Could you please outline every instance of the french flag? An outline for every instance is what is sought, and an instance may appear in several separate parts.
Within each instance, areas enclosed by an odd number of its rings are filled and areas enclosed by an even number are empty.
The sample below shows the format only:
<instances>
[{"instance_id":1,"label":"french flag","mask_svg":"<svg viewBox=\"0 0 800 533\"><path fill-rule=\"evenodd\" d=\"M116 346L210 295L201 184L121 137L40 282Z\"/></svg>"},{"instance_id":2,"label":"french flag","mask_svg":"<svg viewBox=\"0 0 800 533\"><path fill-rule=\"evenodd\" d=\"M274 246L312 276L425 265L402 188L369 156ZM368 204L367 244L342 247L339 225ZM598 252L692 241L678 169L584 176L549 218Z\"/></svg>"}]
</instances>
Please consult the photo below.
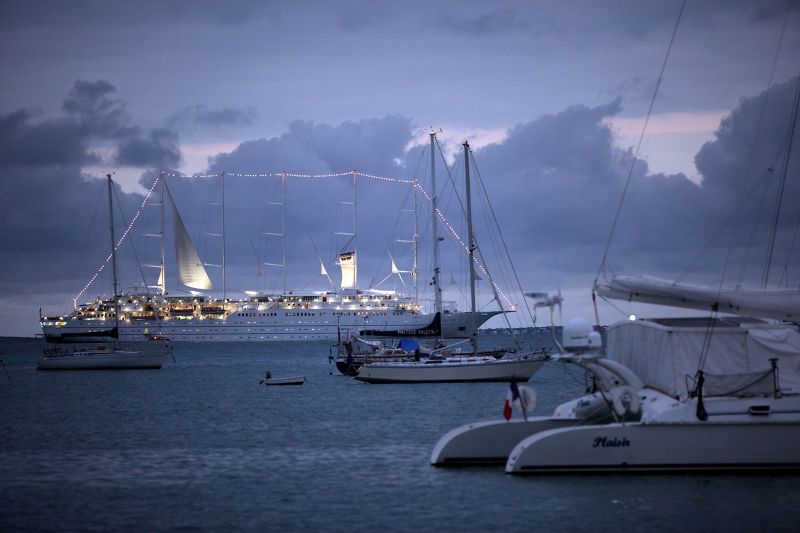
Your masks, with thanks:
<instances>
[{"instance_id":1,"label":"french flag","mask_svg":"<svg viewBox=\"0 0 800 533\"><path fill-rule=\"evenodd\" d=\"M520 393L516 381L512 379L509 392L507 394L504 405L503 414L506 421L510 420L512 413L512 403L516 400L520 398Z\"/></svg>"}]
</instances>

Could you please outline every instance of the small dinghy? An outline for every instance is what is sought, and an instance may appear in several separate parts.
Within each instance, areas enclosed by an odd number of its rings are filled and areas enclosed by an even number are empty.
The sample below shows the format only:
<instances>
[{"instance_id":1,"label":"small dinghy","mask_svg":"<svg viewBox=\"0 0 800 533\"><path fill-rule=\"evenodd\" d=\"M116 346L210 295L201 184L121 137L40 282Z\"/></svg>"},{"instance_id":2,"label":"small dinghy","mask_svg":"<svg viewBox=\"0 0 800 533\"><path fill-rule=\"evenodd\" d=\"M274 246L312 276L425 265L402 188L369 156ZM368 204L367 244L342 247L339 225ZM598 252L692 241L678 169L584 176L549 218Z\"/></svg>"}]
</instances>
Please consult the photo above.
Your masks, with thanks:
<instances>
[{"instance_id":1,"label":"small dinghy","mask_svg":"<svg viewBox=\"0 0 800 533\"><path fill-rule=\"evenodd\" d=\"M276 378L272 377L272 373L268 371L265 376L260 382L260 384L267 385L303 385L305 382L305 376L296 376L292 377Z\"/></svg>"}]
</instances>

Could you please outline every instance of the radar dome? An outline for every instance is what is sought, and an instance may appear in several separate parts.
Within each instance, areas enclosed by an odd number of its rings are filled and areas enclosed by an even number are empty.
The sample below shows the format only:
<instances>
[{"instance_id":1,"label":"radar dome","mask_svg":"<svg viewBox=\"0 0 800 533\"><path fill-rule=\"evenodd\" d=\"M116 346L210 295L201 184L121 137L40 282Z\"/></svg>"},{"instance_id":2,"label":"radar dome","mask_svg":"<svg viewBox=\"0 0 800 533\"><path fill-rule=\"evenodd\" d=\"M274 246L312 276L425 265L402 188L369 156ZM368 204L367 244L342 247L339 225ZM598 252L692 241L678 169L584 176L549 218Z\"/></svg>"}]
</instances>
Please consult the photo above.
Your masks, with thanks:
<instances>
[{"instance_id":1,"label":"radar dome","mask_svg":"<svg viewBox=\"0 0 800 533\"><path fill-rule=\"evenodd\" d=\"M577 350L589 348L589 337L592 332L592 328L588 321L582 318L572 318L563 326L562 335L562 346L568 350Z\"/></svg>"}]
</instances>

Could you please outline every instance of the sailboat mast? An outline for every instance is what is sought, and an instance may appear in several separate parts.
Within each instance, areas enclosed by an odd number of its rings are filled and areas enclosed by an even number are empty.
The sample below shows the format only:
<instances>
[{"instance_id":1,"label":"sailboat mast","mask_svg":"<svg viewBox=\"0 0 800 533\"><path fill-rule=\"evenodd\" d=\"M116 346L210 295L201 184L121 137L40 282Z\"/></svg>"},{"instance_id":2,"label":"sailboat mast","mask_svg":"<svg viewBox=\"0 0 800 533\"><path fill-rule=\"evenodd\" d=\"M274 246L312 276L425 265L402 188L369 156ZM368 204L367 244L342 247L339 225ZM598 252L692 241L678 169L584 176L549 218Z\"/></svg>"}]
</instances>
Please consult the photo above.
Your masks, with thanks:
<instances>
[{"instance_id":1,"label":"sailboat mast","mask_svg":"<svg viewBox=\"0 0 800 533\"><path fill-rule=\"evenodd\" d=\"M222 273L222 284L223 300L226 300L226 273L225 269L226 259L225 232L225 174L224 170L221 174L221 207L222 229L222 233L221 237L222 243L222 261L221 265Z\"/></svg>"},{"instance_id":2,"label":"sailboat mast","mask_svg":"<svg viewBox=\"0 0 800 533\"><path fill-rule=\"evenodd\" d=\"M413 203L414 207L413 224L413 241L412 245L413 249L413 254L412 275L414 283L414 296L415 302L419 303L419 292L418 269L418 243L419 239L418 228L418 206L417 202L418 182L415 178L413 186Z\"/></svg>"},{"instance_id":3,"label":"sailboat mast","mask_svg":"<svg viewBox=\"0 0 800 533\"><path fill-rule=\"evenodd\" d=\"M113 294L115 302L115 319L116 317L116 303L118 291L117 265L116 258L116 249L114 225L114 218L112 194L113 194L113 183L110 172L107 175L109 207L109 214L111 250L113 286Z\"/></svg>"},{"instance_id":4,"label":"sailboat mast","mask_svg":"<svg viewBox=\"0 0 800 533\"><path fill-rule=\"evenodd\" d=\"M117 264L116 259L116 245L114 228L113 195L113 183L110 172L107 176L109 204L109 213L111 249L112 268L113 288L114 312L114 321L116 333L115 340L115 347L119 332L119 313L118 290Z\"/></svg>"},{"instance_id":5,"label":"sailboat mast","mask_svg":"<svg viewBox=\"0 0 800 533\"><path fill-rule=\"evenodd\" d=\"M463 145L464 149L466 209L468 234L469 262L470 292L471 332L470 337L473 351L477 353L477 337L475 291L475 280L474 257L475 248L472 219L472 212L471 193L469 169L470 165L470 156L469 145L466 140Z\"/></svg>"},{"instance_id":6,"label":"sailboat mast","mask_svg":"<svg viewBox=\"0 0 800 533\"><path fill-rule=\"evenodd\" d=\"M282 254L283 258L282 261L283 265L282 267L283 295L287 295L287 255L286 232L286 211L285 207L286 199L286 173L282 171L281 176L281 236Z\"/></svg>"},{"instance_id":7,"label":"sailboat mast","mask_svg":"<svg viewBox=\"0 0 800 533\"><path fill-rule=\"evenodd\" d=\"M438 223L437 219L438 211L438 200L435 176L435 145L436 135L433 131L430 134L431 168L432 206L432 226L434 245L434 270L433 274L434 296L434 313L442 313L442 297L440 285L440 258L438 228Z\"/></svg>"}]
</instances>

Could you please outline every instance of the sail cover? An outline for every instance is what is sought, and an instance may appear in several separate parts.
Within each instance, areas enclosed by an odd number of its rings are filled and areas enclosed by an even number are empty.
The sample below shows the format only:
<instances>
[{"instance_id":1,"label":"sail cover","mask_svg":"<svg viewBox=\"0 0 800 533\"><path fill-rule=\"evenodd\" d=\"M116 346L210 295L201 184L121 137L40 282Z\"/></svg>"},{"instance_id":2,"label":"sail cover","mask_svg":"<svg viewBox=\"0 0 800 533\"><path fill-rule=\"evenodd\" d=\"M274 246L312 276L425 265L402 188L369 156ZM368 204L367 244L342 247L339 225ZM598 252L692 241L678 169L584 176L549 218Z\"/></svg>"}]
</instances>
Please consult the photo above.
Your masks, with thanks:
<instances>
[{"instance_id":1,"label":"sail cover","mask_svg":"<svg viewBox=\"0 0 800 533\"><path fill-rule=\"evenodd\" d=\"M183 222L180 216L169 188L166 188L170 201L173 217L173 228L175 240L176 257L178 266L178 275L180 283L188 287L198 289L212 289L212 284L200 260L198 253L193 245Z\"/></svg>"},{"instance_id":2,"label":"sail cover","mask_svg":"<svg viewBox=\"0 0 800 533\"><path fill-rule=\"evenodd\" d=\"M705 349L707 353L703 367L708 379L706 392L714 396L713 388L737 391L737 395L756 395L772 393L771 359L776 359L779 371L780 388L785 393L800 393L800 334L792 328L751 319L737 318L716 319L713 334L707 341L709 319L664 319L625 321L611 326L607 333L607 351L609 359L619 362L632 370L648 386L675 397L687 398Z\"/></svg>"},{"instance_id":3,"label":"sail cover","mask_svg":"<svg viewBox=\"0 0 800 533\"><path fill-rule=\"evenodd\" d=\"M607 298L711 311L716 304L720 313L728 313L740 315L794 321L800 320L800 289L780 289L758 290L751 289L721 290L707 287L673 283L667 280L648 276L635 277L623 276L615 276L609 283L596 286L598 293Z\"/></svg>"},{"instance_id":4,"label":"sail cover","mask_svg":"<svg viewBox=\"0 0 800 533\"><path fill-rule=\"evenodd\" d=\"M356 252L346 252L339 254L339 264L341 268L341 289L349 289L356 288L357 276Z\"/></svg>"}]
</instances>

